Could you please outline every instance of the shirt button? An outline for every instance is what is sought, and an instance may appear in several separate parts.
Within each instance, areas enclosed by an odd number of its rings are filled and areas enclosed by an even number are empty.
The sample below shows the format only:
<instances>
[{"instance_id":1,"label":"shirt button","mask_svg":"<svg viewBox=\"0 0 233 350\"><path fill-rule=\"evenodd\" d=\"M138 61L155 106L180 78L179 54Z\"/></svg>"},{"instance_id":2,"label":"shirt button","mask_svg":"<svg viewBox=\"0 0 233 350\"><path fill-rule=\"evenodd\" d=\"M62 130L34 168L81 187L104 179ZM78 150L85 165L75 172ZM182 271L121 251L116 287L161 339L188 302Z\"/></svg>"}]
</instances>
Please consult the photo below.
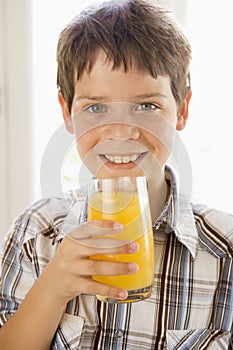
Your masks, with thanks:
<instances>
[{"instance_id":1,"label":"shirt button","mask_svg":"<svg viewBox=\"0 0 233 350\"><path fill-rule=\"evenodd\" d=\"M119 338L123 337L124 333L121 329L119 329L115 331L115 336Z\"/></svg>"}]
</instances>

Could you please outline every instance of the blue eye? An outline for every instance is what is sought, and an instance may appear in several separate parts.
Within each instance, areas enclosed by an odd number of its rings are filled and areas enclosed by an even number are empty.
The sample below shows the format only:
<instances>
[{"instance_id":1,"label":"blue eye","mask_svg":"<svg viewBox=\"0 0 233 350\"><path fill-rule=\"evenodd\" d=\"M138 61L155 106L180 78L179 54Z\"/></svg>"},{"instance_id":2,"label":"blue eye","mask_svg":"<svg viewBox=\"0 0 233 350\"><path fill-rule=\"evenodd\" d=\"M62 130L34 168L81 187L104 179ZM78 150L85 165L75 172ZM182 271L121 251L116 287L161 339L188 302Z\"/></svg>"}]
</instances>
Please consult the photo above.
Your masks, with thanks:
<instances>
[{"instance_id":1,"label":"blue eye","mask_svg":"<svg viewBox=\"0 0 233 350\"><path fill-rule=\"evenodd\" d=\"M155 110L156 108L156 106L152 103L142 103L138 105L136 109L138 111L148 111Z\"/></svg>"},{"instance_id":2,"label":"blue eye","mask_svg":"<svg viewBox=\"0 0 233 350\"><path fill-rule=\"evenodd\" d=\"M91 106L86 109L92 113L97 114L98 114L106 112L107 110L106 106L102 104L95 104Z\"/></svg>"}]
</instances>

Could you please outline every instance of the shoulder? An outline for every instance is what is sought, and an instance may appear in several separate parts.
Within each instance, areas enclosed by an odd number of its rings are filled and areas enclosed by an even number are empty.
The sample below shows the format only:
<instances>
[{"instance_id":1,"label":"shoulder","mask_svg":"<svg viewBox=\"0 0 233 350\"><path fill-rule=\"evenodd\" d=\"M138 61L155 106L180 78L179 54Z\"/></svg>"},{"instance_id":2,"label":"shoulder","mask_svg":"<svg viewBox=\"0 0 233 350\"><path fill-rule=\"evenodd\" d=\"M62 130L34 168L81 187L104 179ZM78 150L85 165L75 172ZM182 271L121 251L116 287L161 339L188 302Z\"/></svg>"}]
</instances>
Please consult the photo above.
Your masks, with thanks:
<instances>
[{"instance_id":1,"label":"shoulder","mask_svg":"<svg viewBox=\"0 0 233 350\"><path fill-rule=\"evenodd\" d=\"M28 207L16 218L6 236L4 241L10 240L15 242L22 243L30 239L40 236L46 237L51 239L55 239L58 234L62 226L65 219L73 206L78 202L82 205L84 202L84 196L82 191L71 191L66 194L59 194L58 196L49 198L44 198L37 201Z\"/></svg>"},{"instance_id":2,"label":"shoulder","mask_svg":"<svg viewBox=\"0 0 233 350\"><path fill-rule=\"evenodd\" d=\"M214 253L220 256L233 256L233 215L229 213L201 204L192 203L192 207L196 225L198 232L199 236L200 244L205 246L214 251Z\"/></svg>"}]
</instances>

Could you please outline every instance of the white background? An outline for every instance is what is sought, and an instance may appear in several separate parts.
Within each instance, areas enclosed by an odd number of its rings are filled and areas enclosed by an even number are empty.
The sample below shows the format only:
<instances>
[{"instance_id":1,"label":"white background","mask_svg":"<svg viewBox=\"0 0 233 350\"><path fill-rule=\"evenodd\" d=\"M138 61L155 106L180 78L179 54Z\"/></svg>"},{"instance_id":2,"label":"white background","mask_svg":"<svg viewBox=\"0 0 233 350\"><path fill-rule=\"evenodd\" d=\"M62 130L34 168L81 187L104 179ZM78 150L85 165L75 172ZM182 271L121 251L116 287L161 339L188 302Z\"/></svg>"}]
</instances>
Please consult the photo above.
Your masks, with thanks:
<instances>
[{"instance_id":1,"label":"white background","mask_svg":"<svg viewBox=\"0 0 233 350\"><path fill-rule=\"evenodd\" d=\"M56 46L59 32L72 17L85 5L86 1L68 0L63 2L44 0L0 0L0 161L0 236L3 236L13 219L29 204L40 197L40 180L39 176L42 155L51 136L62 123L62 117L58 107L56 85ZM218 1L206 0L167 0L168 7L173 10L193 46L192 80L193 96L191 103L189 122L185 131L181 133L192 160L194 181L193 186L193 196L198 200L227 211L233 212L232 196L233 192L231 181L233 170L231 156L233 148L232 108L233 54L231 49L233 25L230 8L231 0L222 0L220 5Z\"/></svg>"}]
</instances>

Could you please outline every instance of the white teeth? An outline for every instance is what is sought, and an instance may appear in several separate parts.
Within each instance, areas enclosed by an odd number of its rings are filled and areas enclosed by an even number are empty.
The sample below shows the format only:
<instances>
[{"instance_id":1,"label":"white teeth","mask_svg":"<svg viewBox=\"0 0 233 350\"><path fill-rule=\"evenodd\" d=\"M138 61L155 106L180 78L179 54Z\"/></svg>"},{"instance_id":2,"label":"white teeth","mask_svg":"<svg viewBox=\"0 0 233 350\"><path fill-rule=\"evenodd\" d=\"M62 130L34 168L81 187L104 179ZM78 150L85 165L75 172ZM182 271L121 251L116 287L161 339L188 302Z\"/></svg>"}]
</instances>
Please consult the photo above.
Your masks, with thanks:
<instances>
[{"instance_id":1,"label":"white teeth","mask_svg":"<svg viewBox=\"0 0 233 350\"><path fill-rule=\"evenodd\" d=\"M131 160L130 156L123 156L122 159L122 163L129 163Z\"/></svg>"},{"instance_id":2,"label":"white teeth","mask_svg":"<svg viewBox=\"0 0 233 350\"><path fill-rule=\"evenodd\" d=\"M135 161L138 157L138 155L134 155L131 157L131 161Z\"/></svg>"},{"instance_id":3,"label":"white teeth","mask_svg":"<svg viewBox=\"0 0 233 350\"><path fill-rule=\"evenodd\" d=\"M132 161L132 162L136 161L139 157L140 156L139 154L137 155L135 154L131 156L128 155L120 157L122 156L115 156L105 155L105 158L111 162L119 164L124 163L124 164L128 163Z\"/></svg>"},{"instance_id":4,"label":"white teeth","mask_svg":"<svg viewBox=\"0 0 233 350\"><path fill-rule=\"evenodd\" d=\"M122 158L118 156L117 157L113 157L113 162L118 163L122 163Z\"/></svg>"}]
</instances>

